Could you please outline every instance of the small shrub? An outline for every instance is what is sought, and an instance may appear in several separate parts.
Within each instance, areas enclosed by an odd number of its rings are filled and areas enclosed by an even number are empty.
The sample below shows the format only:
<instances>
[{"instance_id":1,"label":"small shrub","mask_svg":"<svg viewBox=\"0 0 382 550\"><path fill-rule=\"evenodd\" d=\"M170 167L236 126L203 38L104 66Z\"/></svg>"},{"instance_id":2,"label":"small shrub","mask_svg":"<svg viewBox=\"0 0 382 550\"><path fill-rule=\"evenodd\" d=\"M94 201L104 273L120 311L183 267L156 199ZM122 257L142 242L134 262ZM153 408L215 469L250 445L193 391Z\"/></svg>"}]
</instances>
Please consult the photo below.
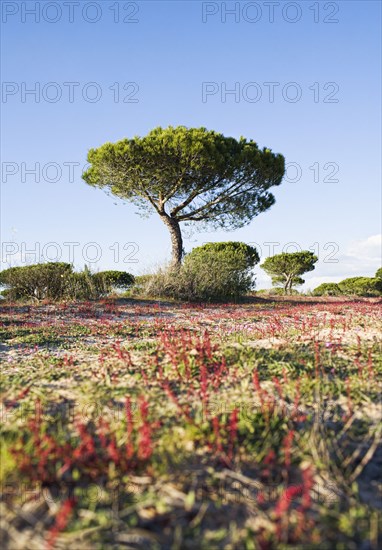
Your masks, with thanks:
<instances>
[{"instance_id":1,"label":"small shrub","mask_svg":"<svg viewBox=\"0 0 382 550\"><path fill-rule=\"evenodd\" d=\"M313 291L313 295L316 296L338 296L342 293L340 288L338 284L334 283L324 283L316 287Z\"/></svg>"},{"instance_id":2,"label":"small shrub","mask_svg":"<svg viewBox=\"0 0 382 550\"><path fill-rule=\"evenodd\" d=\"M144 274L146 275L135 276L134 280L134 284L135 286L139 286L146 285L154 275L150 274Z\"/></svg>"},{"instance_id":3,"label":"small shrub","mask_svg":"<svg viewBox=\"0 0 382 550\"><path fill-rule=\"evenodd\" d=\"M178 268L159 271L156 275L151 277L145 287L146 293L152 296L159 296L192 301L218 301L228 299L235 299L251 290L254 286L254 280L251 270L260 259L255 248L240 242L227 242L225 243L210 243L196 248L186 256L183 265Z\"/></svg>"},{"instance_id":4,"label":"small shrub","mask_svg":"<svg viewBox=\"0 0 382 550\"><path fill-rule=\"evenodd\" d=\"M134 276L127 272L112 270L95 273L93 276L93 279L96 286L101 294L108 294L115 289L126 290L133 285L135 280Z\"/></svg>"},{"instance_id":5,"label":"small shrub","mask_svg":"<svg viewBox=\"0 0 382 550\"><path fill-rule=\"evenodd\" d=\"M0 294L5 298L11 300L34 300L38 301L46 299L53 300L67 299L72 300L86 300L97 299L110 293L114 287L119 288L127 288L134 280L133 276L126 272L108 271L92 274L86 266L82 272L74 272L70 264L57 262L10 268L0 272L0 284L6 287Z\"/></svg>"},{"instance_id":6,"label":"small shrub","mask_svg":"<svg viewBox=\"0 0 382 550\"><path fill-rule=\"evenodd\" d=\"M154 276L155 275L149 274L144 275L135 276L134 278L134 282L124 294L126 296L138 295L146 294L146 290L150 281Z\"/></svg>"},{"instance_id":7,"label":"small shrub","mask_svg":"<svg viewBox=\"0 0 382 550\"><path fill-rule=\"evenodd\" d=\"M19 297L21 296L17 296L16 292L12 292L11 289L5 289L0 292L0 296L4 299L9 299L7 300L13 301L21 298Z\"/></svg>"},{"instance_id":8,"label":"small shrub","mask_svg":"<svg viewBox=\"0 0 382 550\"><path fill-rule=\"evenodd\" d=\"M96 282L92 274L86 269L82 272L74 272L67 278L64 298L71 300L92 300L97 299L106 294L106 288L100 285L101 281Z\"/></svg>"},{"instance_id":9,"label":"small shrub","mask_svg":"<svg viewBox=\"0 0 382 550\"><path fill-rule=\"evenodd\" d=\"M6 286L6 297L11 300L28 299L38 300L49 299L56 300L61 298L65 295L67 280L72 274L72 267L70 264L58 262L53 262L44 264L37 264L26 266L9 268L0 272L0 284Z\"/></svg>"}]
</instances>

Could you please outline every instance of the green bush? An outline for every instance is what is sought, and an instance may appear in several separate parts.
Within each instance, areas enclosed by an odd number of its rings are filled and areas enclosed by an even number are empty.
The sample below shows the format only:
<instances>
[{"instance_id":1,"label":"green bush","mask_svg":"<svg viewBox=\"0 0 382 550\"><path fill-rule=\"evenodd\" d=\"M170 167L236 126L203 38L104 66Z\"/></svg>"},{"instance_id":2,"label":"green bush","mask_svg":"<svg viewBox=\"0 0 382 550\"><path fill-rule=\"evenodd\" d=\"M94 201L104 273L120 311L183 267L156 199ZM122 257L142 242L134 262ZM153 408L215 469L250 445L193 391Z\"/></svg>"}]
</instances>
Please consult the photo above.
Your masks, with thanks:
<instances>
[{"instance_id":1,"label":"green bush","mask_svg":"<svg viewBox=\"0 0 382 550\"><path fill-rule=\"evenodd\" d=\"M375 275L375 278L380 279L382 279L382 267L378 269Z\"/></svg>"},{"instance_id":2,"label":"green bush","mask_svg":"<svg viewBox=\"0 0 382 550\"><path fill-rule=\"evenodd\" d=\"M31 299L38 300L49 299L56 300L61 298L65 295L67 280L72 274L72 267L70 264L58 262L50 262L52 263L30 265L26 266L9 268L0 272L0 284L6 286L6 297L11 300L26 299Z\"/></svg>"},{"instance_id":3,"label":"green bush","mask_svg":"<svg viewBox=\"0 0 382 550\"><path fill-rule=\"evenodd\" d=\"M124 294L126 296L138 295L138 296L146 293L146 288L148 287L149 281L155 276L151 274L146 274L144 275L134 276L134 282L127 290Z\"/></svg>"},{"instance_id":4,"label":"green bush","mask_svg":"<svg viewBox=\"0 0 382 550\"><path fill-rule=\"evenodd\" d=\"M312 293L316 296L338 296L342 295L371 296L379 296L382 292L382 279L365 277L351 277L353 278L348 278L338 283L324 283L317 287Z\"/></svg>"},{"instance_id":5,"label":"green bush","mask_svg":"<svg viewBox=\"0 0 382 550\"><path fill-rule=\"evenodd\" d=\"M86 267L83 272L74 272L67 278L64 298L71 300L93 300L98 299L106 294L107 294L106 288L100 283L103 281L96 281L94 277Z\"/></svg>"},{"instance_id":6,"label":"green bush","mask_svg":"<svg viewBox=\"0 0 382 550\"><path fill-rule=\"evenodd\" d=\"M143 275L135 276L134 281L134 285L139 286L147 284L153 276L152 274L147 274Z\"/></svg>"},{"instance_id":7,"label":"green bush","mask_svg":"<svg viewBox=\"0 0 382 550\"><path fill-rule=\"evenodd\" d=\"M133 276L125 272L113 271L108 271L92 274L86 266L82 272L74 272L71 264L56 262L9 268L0 273L0 285L7 287L0 294L5 298L11 300L32 300L40 301L45 299L54 300L66 299L75 300L83 300L96 299L109 294L114 287L121 288L127 288L134 280Z\"/></svg>"},{"instance_id":8,"label":"green bush","mask_svg":"<svg viewBox=\"0 0 382 550\"><path fill-rule=\"evenodd\" d=\"M338 296L342 293L340 288L338 284L334 283L324 283L316 287L313 291L313 295L316 296Z\"/></svg>"},{"instance_id":9,"label":"green bush","mask_svg":"<svg viewBox=\"0 0 382 550\"><path fill-rule=\"evenodd\" d=\"M229 299L235 299L251 290L254 286L254 280L251 270L260 259L255 248L240 242L224 242L222 243L210 243L194 249L186 256L182 267L159 271L156 275L151 277L144 289L146 293L152 296L159 296L192 301L219 301Z\"/></svg>"},{"instance_id":10,"label":"green bush","mask_svg":"<svg viewBox=\"0 0 382 550\"><path fill-rule=\"evenodd\" d=\"M3 298L3 299L7 299L11 301L13 301L21 298L15 298L15 294L12 294L11 290L9 289L5 289L0 292L0 296L4 297Z\"/></svg>"},{"instance_id":11,"label":"green bush","mask_svg":"<svg viewBox=\"0 0 382 550\"><path fill-rule=\"evenodd\" d=\"M382 280L378 278L360 277L355 277L351 278L348 278L338 283L341 293L347 295L370 296L377 296L381 295L382 291Z\"/></svg>"},{"instance_id":12,"label":"green bush","mask_svg":"<svg viewBox=\"0 0 382 550\"><path fill-rule=\"evenodd\" d=\"M100 292L106 294L110 293L113 289L117 289L126 290L133 285L135 280L134 276L129 273L122 271L110 270L96 273L93 275L93 279Z\"/></svg>"}]
</instances>

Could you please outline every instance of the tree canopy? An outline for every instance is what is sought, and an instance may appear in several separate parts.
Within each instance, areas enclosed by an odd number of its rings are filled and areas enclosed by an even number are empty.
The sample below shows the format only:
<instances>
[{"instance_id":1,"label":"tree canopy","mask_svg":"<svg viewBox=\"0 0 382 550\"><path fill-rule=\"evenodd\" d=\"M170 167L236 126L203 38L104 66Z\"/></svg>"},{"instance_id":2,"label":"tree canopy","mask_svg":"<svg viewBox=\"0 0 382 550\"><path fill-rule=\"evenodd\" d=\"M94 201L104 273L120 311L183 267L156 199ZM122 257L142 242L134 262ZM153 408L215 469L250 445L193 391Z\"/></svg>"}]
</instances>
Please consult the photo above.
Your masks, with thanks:
<instances>
[{"instance_id":1,"label":"tree canopy","mask_svg":"<svg viewBox=\"0 0 382 550\"><path fill-rule=\"evenodd\" d=\"M180 222L201 222L226 229L234 229L246 226L255 216L273 206L275 199L268 189L281 183L285 170L284 156L275 154L268 148L260 149L255 142L242 137L238 140L204 128L170 127L164 129L159 126L143 137L126 138L115 143L107 143L96 149L91 149L88 154L89 167L82 177L90 185L107 189L114 195L131 202L137 206L140 213L156 212L170 231L172 246L172 262L179 265L183 254L183 246Z\"/></svg>"},{"instance_id":2,"label":"tree canopy","mask_svg":"<svg viewBox=\"0 0 382 550\"><path fill-rule=\"evenodd\" d=\"M338 283L340 289L343 294L369 296L380 295L382 291L382 279L375 277L376 278L359 276L345 279Z\"/></svg>"},{"instance_id":3,"label":"tree canopy","mask_svg":"<svg viewBox=\"0 0 382 550\"><path fill-rule=\"evenodd\" d=\"M272 279L272 283L278 285L282 285L286 293L290 293L293 286L303 284L305 281L301 277L302 274L314 270L315 264L319 259L311 251L300 251L302 252L288 253L283 253L266 258L266 259L261 266Z\"/></svg>"},{"instance_id":4,"label":"tree canopy","mask_svg":"<svg viewBox=\"0 0 382 550\"><path fill-rule=\"evenodd\" d=\"M47 299L58 299L64 296L68 277L72 275L72 268L71 264L60 262L48 262L50 263L29 265L25 266L11 267L0 272L0 284L6 286L7 290L2 293L12 299L18 299L22 298L38 300Z\"/></svg>"},{"instance_id":5,"label":"tree canopy","mask_svg":"<svg viewBox=\"0 0 382 550\"><path fill-rule=\"evenodd\" d=\"M337 296L341 295L341 290L338 284L336 283L332 283L328 282L330 283L323 283L314 289L313 294L313 295L318 296Z\"/></svg>"}]
</instances>

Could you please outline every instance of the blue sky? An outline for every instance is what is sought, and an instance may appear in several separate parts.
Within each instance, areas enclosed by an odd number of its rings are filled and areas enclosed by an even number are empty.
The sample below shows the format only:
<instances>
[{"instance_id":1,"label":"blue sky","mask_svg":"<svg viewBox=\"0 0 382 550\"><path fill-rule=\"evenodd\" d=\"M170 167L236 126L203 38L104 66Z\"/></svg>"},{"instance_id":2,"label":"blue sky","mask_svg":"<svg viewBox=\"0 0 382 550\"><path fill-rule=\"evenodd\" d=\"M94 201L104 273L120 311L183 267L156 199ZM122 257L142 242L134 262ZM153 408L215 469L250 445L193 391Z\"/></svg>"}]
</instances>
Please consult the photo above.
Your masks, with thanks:
<instances>
[{"instance_id":1,"label":"blue sky","mask_svg":"<svg viewBox=\"0 0 382 550\"><path fill-rule=\"evenodd\" d=\"M109 141L144 134L158 125L204 126L235 137L244 136L285 155L289 168L283 184L274 190L276 205L236 232L194 232L185 239L186 251L206 241L237 240L259 244L263 258L294 243L288 250L313 248L320 253L316 270L306 277L308 288L324 281L359 275L372 275L381 262L380 174L381 160L380 93L381 4L377 1L307 2L274 2L274 21L270 22L269 5L259 2L142 1L138 2L81 1L73 2L73 22L69 22L69 8L52 1L48 11L42 2L3 2L2 22L2 267L22 264L39 258L68 260L71 248L76 267L91 262L94 269L115 268L142 274L169 259L170 241L166 229L155 216L144 220L135 214L135 208L87 186L80 178L88 149ZM270 286L270 279L258 268L258 287ZM208 83L217 93L202 97ZM36 15L25 14L25 6L36 7ZM274 101L270 101L270 83L274 83ZM237 13L224 15L224 5ZM224 95L224 87L237 93ZM37 86L35 95L25 92ZM37 174L29 173L37 163Z\"/></svg>"}]
</instances>

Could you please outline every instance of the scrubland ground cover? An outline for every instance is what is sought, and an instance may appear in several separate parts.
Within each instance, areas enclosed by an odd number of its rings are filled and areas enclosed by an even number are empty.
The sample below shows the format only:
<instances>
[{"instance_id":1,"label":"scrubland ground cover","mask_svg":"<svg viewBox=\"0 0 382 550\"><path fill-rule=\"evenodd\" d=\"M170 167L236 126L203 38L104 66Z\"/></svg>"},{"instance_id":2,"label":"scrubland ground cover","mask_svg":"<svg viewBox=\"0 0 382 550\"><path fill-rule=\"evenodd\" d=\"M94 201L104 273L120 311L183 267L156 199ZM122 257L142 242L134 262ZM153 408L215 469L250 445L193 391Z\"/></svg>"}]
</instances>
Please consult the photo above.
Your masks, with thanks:
<instances>
[{"instance_id":1,"label":"scrubland ground cover","mask_svg":"<svg viewBox=\"0 0 382 550\"><path fill-rule=\"evenodd\" d=\"M381 378L381 299L296 299L258 299L247 303L209 306L126 300L105 300L96 302L30 305L5 304L1 308L1 486L1 529L4 548L17 549L189 548L268 549L279 548L330 549L377 549L382 543L378 527L382 509Z\"/></svg>"}]
</instances>

